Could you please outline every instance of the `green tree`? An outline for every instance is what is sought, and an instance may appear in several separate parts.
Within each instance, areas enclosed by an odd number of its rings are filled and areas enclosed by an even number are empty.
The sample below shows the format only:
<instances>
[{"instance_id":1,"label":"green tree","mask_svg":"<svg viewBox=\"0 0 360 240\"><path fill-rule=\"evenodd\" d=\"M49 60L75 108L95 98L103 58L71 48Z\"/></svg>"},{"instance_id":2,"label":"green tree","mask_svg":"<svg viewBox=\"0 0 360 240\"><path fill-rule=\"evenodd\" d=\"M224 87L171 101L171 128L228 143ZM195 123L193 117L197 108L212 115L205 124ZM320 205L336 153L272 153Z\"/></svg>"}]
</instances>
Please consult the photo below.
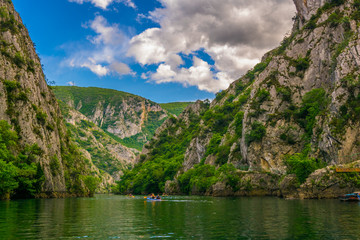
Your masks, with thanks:
<instances>
[{"instance_id":1,"label":"green tree","mask_svg":"<svg viewBox=\"0 0 360 240\"><path fill-rule=\"evenodd\" d=\"M310 174L316 170L325 166L325 164L319 160L314 158L308 158L306 153L298 153L293 155L289 156L285 159L285 164L287 165L288 169L288 173L292 173L295 174L300 184L304 183Z\"/></svg>"},{"instance_id":2,"label":"green tree","mask_svg":"<svg viewBox=\"0 0 360 240\"><path fill-rule=\"evenodd\" d=\"M18 168L11 163L8 163L2 160L0 160L0 198L9 198L10 193L11 193L16 189L18 188L18 183L16 180L17 174L18 176Z\"/></svg>"},{"instance_id":3,"label":"green tree","mask_svg":"<svg viewBox=\"0 0 360 240\"><path fill-rule=\"evenodd\" d=\"M88 190L88 192L89 196L93 196L100 182L100 179L96 177L88 175L89 176L82 176L82 178Z\"/></svg>"}]
</instances>

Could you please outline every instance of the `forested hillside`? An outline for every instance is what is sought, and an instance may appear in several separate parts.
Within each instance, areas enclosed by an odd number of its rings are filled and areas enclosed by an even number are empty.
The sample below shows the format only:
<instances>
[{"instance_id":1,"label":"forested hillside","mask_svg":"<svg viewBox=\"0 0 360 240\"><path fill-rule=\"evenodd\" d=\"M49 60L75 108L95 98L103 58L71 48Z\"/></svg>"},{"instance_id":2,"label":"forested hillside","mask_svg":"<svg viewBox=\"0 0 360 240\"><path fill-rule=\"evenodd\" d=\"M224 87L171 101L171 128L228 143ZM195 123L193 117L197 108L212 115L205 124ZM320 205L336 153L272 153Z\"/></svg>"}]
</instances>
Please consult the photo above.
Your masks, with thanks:
<instances>
[{"instance_id":1,"label":"forested hillside","mask_svg":"<svg viewBox=\"0 0 360 240\"><path fill-rule=\"evenodd\" d=\"M154 192L219 195L272 195L307 198L334 197L360 187L360 179L357 174L349 173L339 174L335 172L335 166L355 167L360 165L357 161L360 152L359 122L360 118L359 38L360 2L356 0L307 1L293 0L298 10L291 35L284 38L279 47L265 54L261 62L227 89L217 94L215 99L211 104L199 101L189 106L178 118L170 118L159 128L154 138L145 147L140 158L141 162L125 174L119 185L119 192L147 193Z\"/></svg>"},{"instance_id":2,"label":"forested hillside","mask_svg":"<svg viewBox=\"0 0 360 240\"><path fill-rule=\"evenodd\" d=\"M168 111L168 112L177 116L179 116L189 104L192 104L192 102L173 102L171 103L163 103L159 104L162 108Z\"/></svg>"}]
</instances>

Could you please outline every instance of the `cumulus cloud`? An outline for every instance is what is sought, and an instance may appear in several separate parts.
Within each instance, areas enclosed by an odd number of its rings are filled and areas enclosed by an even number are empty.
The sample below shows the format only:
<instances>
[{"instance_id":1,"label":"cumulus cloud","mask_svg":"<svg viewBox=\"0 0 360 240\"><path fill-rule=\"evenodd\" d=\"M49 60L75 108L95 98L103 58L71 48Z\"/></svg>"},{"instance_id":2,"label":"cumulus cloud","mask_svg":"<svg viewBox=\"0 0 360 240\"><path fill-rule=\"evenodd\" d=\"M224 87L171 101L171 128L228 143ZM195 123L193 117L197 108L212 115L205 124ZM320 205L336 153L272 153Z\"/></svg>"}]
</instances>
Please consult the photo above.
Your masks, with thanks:
<instances>
[{"instance_id":1,"label":"cumulus cloud","mask_svg":"<svg viewBox=\"0 0 360 240\"><path fill-rule=\"evenodd\" d=\"M125 36L120 30L116 24L115 24L111 26L104 17L99 15L89 24L91 29L95 31L98 34L94 37L89 38L92 43L99 45L99 44L112 45L118 45L122 43L123 43L126 38Z\"/></svg>"},{"instance_id":2,"label":"cumulus cloud","mask_svg":"<svg viewBox=\"0 0 360 240\"><path fill-rule=\"evenodd\" d=\"M227 88L229 84L234 80L230 78L224 73L220 72L214 75L211 70L211 66L206 62L196 57L193 57L193 65L189 68L179 68L176 72L172 70L171 66L164 64L160 64L156 72L151 75L151 81L158 83L162 83L175 82L180 83L185 86L197 86L201 90L212 92L215 89L223 89Z\"/></svg>"},{"instance_id":3,"label":"cumulus cloud","mask_svg":"<svg viewBox=\"0 0 360 240\"><path fill-rule=\"evenodd\" d=\"M114 71L115 72L120 75L126 75L130 74L134 75L136 73L133 73L129 66L123 63L119 62L115 62L113 63L109 66L110 70Z\"/></svg>"},{"instance_id":4,"label":"cumulus cloud","mask_svg":"<svg viewBox=\"0 0 360 240\"><path fill-rule=\"evenodd\" d=\"M109 70L106 66L102 66L101 64L91 63L86 62L82 64L81 67L87 68L91 70L94 73L99 76L104 76L108 74Z\"/></svg>"},{"instance_id":5,"label":"cumulus cloud","mask_svg":"<svg viewBox=\"0 0 360 240\"><path fill-rule=\"evenodd\" d=\"M129 66L119 60L119 56L125 55L129 39L119 28L117 24L110 25L104 17L97 15L94 20L83 26L91 29L97 34L94 36L89 36L88 39L91 44L91 46L85 49L76 49L67 61L67 65L71 67L87 68L88 69L100 77L108 75L112 73L116 73L119 75L135 74L131 70Z\"/></svg>"},{"instance_id":6,"label":"cumulus cloud","mask_svg":"<svg viewBox=\"0 0 360 240\"><path fill-rule=\"evenodd\" d=\"M75 2L79 4L83 4L85 2L90 2L97 7L101 8L105 10L106 10L108 6L114 2L121 2L127 6L132 8L136 8L136 5L131 1L133 0L67 0L70 2Z\"/></svg>"},{"instance_id":7,"label":"cumulus cloud","mask_svg":"<svg viewBox=\"0 0 360 240\"><path fill-rule=\"evenodd\" d=\"M164 6L149 13L146 17L158 23L161 27L148 29L131 39L127 56L134 57L136 61L144 65L153 64L159 64L157 71L150 76L151 80L157 83L172 82L179 82L187 86L198 86L199 89L214 92L227 88L229 84L256 64L266 51L278 45L286 32L290 30L292 24L291 19L295 11L292 1L286 0L259 0L255 1L241 0L158 0ZM198 56L193 58L193 66L187 68L181 67L183 61L180 54L185 55L196 55L195 52L202 49L215 61L214 65L210 65Z\"/></svg>"},{"instance_id":8,"label":"cumulus cloud","mask_svg":"<svg viewBox=\"0 0 360 240\"><path fill-rule=\"evenodd\" d=\"M75 82L71 81L66 83L70 86L76 86Z\"/></svg>"}]
</instances>

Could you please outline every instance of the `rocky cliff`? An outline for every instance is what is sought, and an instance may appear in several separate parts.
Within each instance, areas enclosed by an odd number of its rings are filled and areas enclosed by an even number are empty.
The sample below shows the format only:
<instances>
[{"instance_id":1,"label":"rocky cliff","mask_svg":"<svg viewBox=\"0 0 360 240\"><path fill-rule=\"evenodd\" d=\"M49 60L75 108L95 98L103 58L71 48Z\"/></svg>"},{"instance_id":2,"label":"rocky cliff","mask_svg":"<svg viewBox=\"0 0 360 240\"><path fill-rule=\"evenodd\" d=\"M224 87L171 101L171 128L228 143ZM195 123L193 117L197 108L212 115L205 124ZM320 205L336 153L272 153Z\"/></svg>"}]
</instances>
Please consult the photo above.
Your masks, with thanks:
<instances>
[{"instance_id":1,"label":"rocky cliff","mask_svg":"<svg viewBox=\"0 0 360 240\"><path fill-rule=\"evenodd\" d=\"M265 54L261 62L226 90L218 93L215 100L210 105L198 102L191 106L177 119L170 118L158 130L155 137L144 149L140 164L131 172L127 173L119 186L120 191L146 192L159 191L221 195L254 195L263 194L302 197L327 197L355 189L360 179L357 175L346 174L336 177L333 168L320 171L314 170L330 165L350 164L360 157L360 140L359 133L360 117L359 38L360 0L333 0L329 1L317 0L294 0L298 12L296 16L292 34L284 38L280 47ZM316 182L321 182L323 189L339 189L323 195L309 191L309 185L316 189ZM141 175L146 167L150 179L155 179L158 184L136 181L148 177ZM317 179L316 174L321 174L322 180ZM349 184L345 179L352 179Z\"/></svg>"},{"instance_id":2,"label":"rocky cliff","mask_svg":"<svg viewBox=\"0 0 360 240\"><path fill-rule=\"evenodd\" d=\"M60 108L66 123L67 128L71 133L71 139L76 143L87 159L91 160L96 167L101 170L110 174L114 180L118 181L124 170L132 168L135 162L136 157L138 154L137 150L126 147L114 139L91 121L85 116L78 111L72 108L60 101Z\"/></svg>"},{"instance_id":3,"label":"rocky cliff","mask_svg":"<svg viewBox=\"0 0 360 240\"><path fill-rule=\"evenodd\" d=\"M158 127L167 119L170 114L156 103L144 98L131 94L110 89L71 87L64 87L58 86L54 88L57 98L86 116L92 122L126 146L140 150L145 143L149 141Z\"/></svg>"},{"instance_id":4,"label":"rocky cliff","mask_svg":"<svg viewBox=\"0 0 360 240\"><path fill-rule=\"evenodd\" d=\"M33 196L41 194L63 195L70 194L87 195L93 182L91 176L92 168L74 147L66 133L66 128L63 122L56 98L46 82L39 58L36 53L33 43L30 38L27 30L24 26L20 17L15 10L10 0L0 0L0 119L4 121L0 138L3 153L0 158L1 164L0 172L2 181L0 195L7 196L14 193ZM10 187L6 185L7 181L11 183ZM9 137L13 136L12 142Z\"/></svg>"}]
</instances>

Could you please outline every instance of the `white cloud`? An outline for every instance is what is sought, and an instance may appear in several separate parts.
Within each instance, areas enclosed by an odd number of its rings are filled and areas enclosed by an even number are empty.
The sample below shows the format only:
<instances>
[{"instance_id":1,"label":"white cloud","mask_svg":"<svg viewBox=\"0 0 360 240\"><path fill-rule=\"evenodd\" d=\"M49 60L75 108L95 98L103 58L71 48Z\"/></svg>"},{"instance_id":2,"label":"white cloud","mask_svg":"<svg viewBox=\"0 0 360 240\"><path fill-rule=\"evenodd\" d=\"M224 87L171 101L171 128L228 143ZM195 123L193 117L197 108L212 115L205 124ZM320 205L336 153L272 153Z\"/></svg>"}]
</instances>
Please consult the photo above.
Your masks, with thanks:
<instances>
[{"instance_id":1,"label":"white cloud","mask_svg":"<svg viewBox=\"0 0 360 240\"><path fill-rule=\"evenodd\" d=\"M146 79L148 79L148 77L146 73L142 73L141 76L141 78L145 80Z\"/></svg>"},{"instance_id":2,"label":"white cloud","mask_svg":"<svg viewBox=\"0 0 360 240\"><path fill-rule=\"evenodd\" d=\"M215 77L211 70L211 66L206 62L194 56L193 61L193 65L189 68L178 68L173 70L170 65L160 64L156 72L151 75L151 80L149 80L159 84L162 83L174 82L181 83L184 87L191 86L197 86L201 90L212 92L213 91L218 91L227 87L233 80L228 77L226 73L218 73Z\"/></svg>"},{"instance_id":3,"label":"white cloud","mask_svg":"<svg viewBox=\"0 0 360 240\"><path fill-rule=\"evenodd\" d=\"M136 7L136 5L130 0L123 0L122 2L127 6L135 9Z\"/></svg>"},{"instance_id":4,"label":"white cloud","mask_svg":"<svg viewBox=\"0 0 360 240\"><path fill-rule=\"evenodd\" d=\"M126 5L127 6L135 9L136 7L136 5L131 1L133 0L67 0L70 2L75 2L79 4L83 4L85 2L90 2L97 7L101 8L105 10L106 10L108 6L112 4L114 2L120 2Z\"/></svg>"},{"instance_id":5,"label":"white cloud","mask_svg":"<svg viewBox=\"0 0 360 240\"><path fill-rule=\"evenodd\" d=\"M114 71L120 75L126 75L130 74L134 75L134 74L128 65L125 64L120 62L116 62L112 63L109 67L110 67L110 70Z\"/></svg>"},{"instance_id":6,"label":"white cloud","mask_svg":"<svg viewBox=\"0 0 360 240\"><path fill-rule=\"evenodd\" d=\"M90 69L91 71L99 76L104 76L108 74L109 70L107 67L100 65L102 64L97 64L85 62L85 63L82 64L81 67Z\"/></svg>"},{"instance_id":7,"label":"white cloud","mask_svg":"<svg viewBox=\"0 0 360 240\"><path fill-rule=\"evenodd\" d=\"M163 46L161 38L152 36L159 36L161 33L161 29L157 28L152 28L147 30L141 34L136 36L132 38L130 42L131 46L128 52L128 56L134 56L139 63L143 64L147 64L158 63L163 61L167 58L165 46Z\"/></svg>"},{"instance_id":8,"label":"white cloud","mask_svg":"<svg viewBox=\"0 0 360 240\"><path fill-rule=\"evenodd\" d=\"M146 14L138 14L138 20L148 19L159 23L159 27L148 29L130 39L116 24L109 24L105 18L99 15L92 21L84 26L91 29L97 34L87 37L92 46L76 48L67 62L69 66L87 68L99 76L105 76L115 73L119 75L136 75L126 63L132 59L144 66L153 64L158 69L154 72L148 72L141 74L141 78L151 82L160 83L176 82L188 86L196 86L201 90L215 92L227 88L231 82L235 80L256 64L265 52L277 46L285 35L291 28L292 23L291 19L296 10L291 0L259 0L255 1L241 0L157 0L164 6ZM91 2L96 6L105 9L114 2L121 2L130 7L137 8L132 0L70 0L81 4L85 2ZM208 54L214 60L206 62L204 53Z\"/></svg>"},{"instance_id":9,"label":"white cloud","mask_svg":"<svg viewBox=\"0 0 360 240\"><path fill-rule=\"evenodd\" d=\"M121 32L116 24L110 26L107 21L104 17L99 15L100 16L96 16L94 20L90 23L90 28L95 31L98 35L89 39L95 44L116 45L120 44L124 42L125 38L124 34Z\"/></svg>"},{"instance_id":10,"label":"white cloud","mask_svg":"<svg viewBox=\"0 0 360 240\"><path fill-rule=\"evenodd\" d=\"M130 46L126 56L134 57L135 60L143 65L152 64L159 64L157 71L150 76L155 83L171 82L179 82L187 86L196 86L200 89L212 92L227 88L229 84L256 64L266 51L278 45L286 32L290 30L292 24L291 19L295 11L292 1L286 0L259 0L255 1L239 0L158 0L164 6L152 12L147 16L138 16L142 18L148 18L160 24L160 28L150 28L130 40ZM202 49L216 62L212 66L198 58L194 58L193 66L188 68L180 67L183 63L182 59L179 54L190 54Z\"/></svg>"},{"instance_id":11,"label":"white cloud","mask_svg":"<svg viewBox=\"0 0 360 240\"><path fill-rule=\"evenodd\" d=\"M66 83L70 86L76 86L75 82L71 81Z\"/></svg>"},{"instance_id":12,"label":"white cloud","mask_svg":"<svg viewBox=\"0 0 360 240\"><path fill-rule=\"evenodd\" d=\"M110 25L106 19L102 16L99 15L94 18L96 19L83 26L91 29L97 34L94 36L89 36L88 39L92 46L86 48L82 46L71 50L71 56L67 61L67 65L71 67L86 68L101 77L111 74L112 72L121 75L129 75L127 74L135 75L128 65L120 61L121 56L124 56L128 46L129 39L119 28L117 24Z\"/></svg>"},{"instance_id":13,"label":"white cloud","mask_svg":"<svg viewBox=\"0 0 360 240\"><path fill-rule=\"evenodd\" d=\"M176 75L176 74L172 69L171 71L171 66L163 64L161 64L158 68L156 74L155 72L152 76L153 79L157 80L157 83L167 82L171 82Z\"/></svg>"}]
</instances>

